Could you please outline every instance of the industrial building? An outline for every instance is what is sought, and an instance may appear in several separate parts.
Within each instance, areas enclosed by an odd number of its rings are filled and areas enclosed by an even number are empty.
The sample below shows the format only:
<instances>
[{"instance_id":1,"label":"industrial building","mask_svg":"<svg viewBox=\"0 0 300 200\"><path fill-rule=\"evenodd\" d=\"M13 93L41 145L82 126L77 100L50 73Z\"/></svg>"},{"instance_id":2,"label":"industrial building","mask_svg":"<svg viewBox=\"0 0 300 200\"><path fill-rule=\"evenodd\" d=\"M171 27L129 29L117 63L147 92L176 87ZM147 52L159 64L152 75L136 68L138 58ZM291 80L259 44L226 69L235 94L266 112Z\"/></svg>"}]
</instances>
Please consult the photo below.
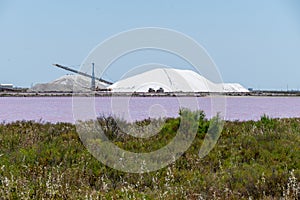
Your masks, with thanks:
<instances>
[{"instance_id":1,"label":"industrial building","mask_svg":"<svg viewBox=\"0 0 300 200\"><path fill-rule=\"evenodd\" d=\"M0 84L0 91L8 91L6 90L10 91L8 90L13 90L14 87L13 84Z\"/></svg>"}]
</instances>

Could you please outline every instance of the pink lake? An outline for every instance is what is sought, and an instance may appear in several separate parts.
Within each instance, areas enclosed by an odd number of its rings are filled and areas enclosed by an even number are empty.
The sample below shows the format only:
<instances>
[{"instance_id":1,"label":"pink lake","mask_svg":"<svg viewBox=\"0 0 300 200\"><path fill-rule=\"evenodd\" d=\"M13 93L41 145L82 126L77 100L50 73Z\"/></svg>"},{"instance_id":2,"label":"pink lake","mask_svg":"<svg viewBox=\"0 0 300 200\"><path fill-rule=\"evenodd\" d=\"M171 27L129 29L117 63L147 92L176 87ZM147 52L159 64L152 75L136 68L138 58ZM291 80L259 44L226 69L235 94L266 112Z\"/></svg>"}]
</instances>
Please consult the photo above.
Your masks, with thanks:
<instances>
[{"instance_id":1,"label":"pink lake","mask_svg":"<svg viewBox=\"0 0 300 200\"><path fill-rule=\"evenodd\" d=\"M11 122L19 120L30 120L48 122L66 122L75 123L73 115L72 97L0 97L0 122ZM131 121L140 120L152 117L174 117L178 116L178 112L181 104L180 100L186 100L190 97L132 97L127 101L122 100L122 97L117 98L103 97L95 97L95 112L97 116L102 115L112 115L121 117ZM258 120L264 114L274 118L283 118L300 117L300 97L226 97L226 111L225 120L237 120L241 121L250 120ZM198 105L198 109L203 110L210 119L211 107L211 97L198 97L195 98ZM83 113L86 107L82 107Z\"/></svg>"}]
</instances>

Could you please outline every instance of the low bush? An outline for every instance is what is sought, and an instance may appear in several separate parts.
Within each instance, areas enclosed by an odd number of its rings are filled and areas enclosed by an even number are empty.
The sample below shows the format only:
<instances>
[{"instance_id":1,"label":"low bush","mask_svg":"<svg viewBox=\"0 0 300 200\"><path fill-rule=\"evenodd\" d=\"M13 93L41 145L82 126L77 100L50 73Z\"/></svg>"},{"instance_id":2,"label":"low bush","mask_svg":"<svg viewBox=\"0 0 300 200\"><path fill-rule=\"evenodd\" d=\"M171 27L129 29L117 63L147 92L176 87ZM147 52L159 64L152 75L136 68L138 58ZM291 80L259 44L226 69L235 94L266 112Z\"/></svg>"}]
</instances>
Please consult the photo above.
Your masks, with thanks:
<instances>
[{"instance_id":1,"label":"low bush","mask_svg":"<svg viewBox=\"0 0 300 200\"><path fill-rule=\"evenodd\" d=\"M142 199L300 199L300 155L299 151L300 141L300 119L274 119L264 116L259 121L235 122L226 122L221 134L209 136L219 138L213 149L203 158L198 157L199 150L209 130L221 128L214 123L217 119L207 120L203 112L192 113L183 110L179 113L189 119L184 123L197 119L197 134L191 146L176 162L158 171L140 174L126 173L109 168L94 158L87 150L79 138L74 125L66 123L59 123L55 124L19 121L7 124L0 124L0 199ZM113 118L100 117L98 120L108 138L118 146L127 150L139 152L149 152L161 148L170 142L175 136L180 124L180 118L163 119L163 125L158 134L147 138L139 138L124 133L117 126ZM146 128L149 123L150 119L135 123L138 127ZM101 138L96 138L89 141L91 145L97 145L98 142L102 142ZM130 127L125 121L120 120L123 127ZM159 120L153 122L159 124Z\"/></svg>"}]
</instances>

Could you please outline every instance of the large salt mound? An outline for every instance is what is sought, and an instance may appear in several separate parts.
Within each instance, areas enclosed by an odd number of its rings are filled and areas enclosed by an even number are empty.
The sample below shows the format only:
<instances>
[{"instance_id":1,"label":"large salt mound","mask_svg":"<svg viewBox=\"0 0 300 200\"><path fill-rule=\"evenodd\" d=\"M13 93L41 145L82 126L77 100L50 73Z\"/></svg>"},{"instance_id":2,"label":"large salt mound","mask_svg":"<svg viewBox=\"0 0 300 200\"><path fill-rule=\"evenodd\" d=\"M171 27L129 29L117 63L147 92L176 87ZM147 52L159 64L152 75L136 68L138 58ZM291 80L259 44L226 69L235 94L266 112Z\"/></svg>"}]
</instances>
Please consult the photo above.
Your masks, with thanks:
<instances>
[{"instance_id":1,"label":"large salt mound","mask_svg":"<svg viewBox=\"0 0 300 200\"><path fill-rule=\"evenodd\" d=\"M91 78L86 77L78 75L65 75L49 83L35 84L31 89L32 91L41 92L69 92L73 91L73 87L77 87L76 88L77 91L79 87L82 91L86 91L90 90L91 84ZM106 88L105 84L102 83L98 81L96 81L96 86L101 89L102 89Z\"/></svg>"},{"instance_id":2,"label":"large salt mound","mask_svg":"<svg viewBox=\"0 0 300 200\"><path fill-rule=\"evenodd\" d=\"M152 70L141 73L121 80L108 87L114 92L148 92L149 88L156 90L158 90L160 87L164 89L165 92L247 92L249 91L237 83L231 84L232 83L224 84L216 84L207 79L199 74L193 71L189 70L183 70L168 68L158 68Z\"/></svg>"}]
</instances>

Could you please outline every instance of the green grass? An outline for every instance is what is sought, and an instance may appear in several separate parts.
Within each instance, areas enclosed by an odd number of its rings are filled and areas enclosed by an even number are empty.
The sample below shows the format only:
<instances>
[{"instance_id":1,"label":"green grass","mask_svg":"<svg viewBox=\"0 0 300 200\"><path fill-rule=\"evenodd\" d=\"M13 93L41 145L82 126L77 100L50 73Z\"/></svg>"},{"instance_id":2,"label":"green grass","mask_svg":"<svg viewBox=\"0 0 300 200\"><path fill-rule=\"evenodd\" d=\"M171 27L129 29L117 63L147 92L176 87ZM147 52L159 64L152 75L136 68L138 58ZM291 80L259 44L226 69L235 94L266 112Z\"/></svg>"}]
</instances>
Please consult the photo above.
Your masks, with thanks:
<instances>
[{"instance_id":1,"label":"green grass","mask_svg":"<svg viewBox=\"0 0 300 200\"><path fill-rule=\"evenodd\" d=\"M110 168L97 161L86 149L79 138L74 125L66 123L51 124L20 121L8 124L0 124L0 199L115 199L250 199L300 199L300 119L271 119L264 115L260 121L234 122L226 122L221 135L216 145L208 155L201 159L198 155L199 150L208 130L209 121L204 118L204 114L200 113L198 132L192 146L175 163L155 172L140 174L133 174L121 172ZM146 139L136 138L120 132L114 125L113 119L99 118L99 122L106 126L106 135L117 145L127 150L139 152L149 152L160 148L168 143L175 135L181 119L167 119L159 134ZM147 126L148 121L138 122L140 127Z\"/></svg>"}]
</instances>

